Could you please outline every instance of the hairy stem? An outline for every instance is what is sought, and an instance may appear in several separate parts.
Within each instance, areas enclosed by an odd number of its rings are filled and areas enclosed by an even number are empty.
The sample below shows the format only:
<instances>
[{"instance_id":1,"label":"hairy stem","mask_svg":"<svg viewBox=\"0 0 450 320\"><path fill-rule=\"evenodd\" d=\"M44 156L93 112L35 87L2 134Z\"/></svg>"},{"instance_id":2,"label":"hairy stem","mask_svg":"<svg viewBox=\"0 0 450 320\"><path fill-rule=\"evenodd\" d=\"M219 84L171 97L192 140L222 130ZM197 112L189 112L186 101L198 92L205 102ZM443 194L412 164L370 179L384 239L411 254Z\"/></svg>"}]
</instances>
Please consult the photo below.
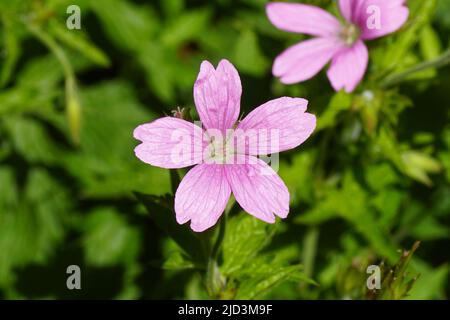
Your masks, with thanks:
<instances>
[{"instance_id":1,"label":"hairy stem","mask_svg":"<svg viewBox=\"0 0 450 320\"><path fill-rule=\"evenodd\" d=\"M440 68L449 64L450 64L450 49L443 54L439 57L435 59L423 62L402 72L398 73L392 75L387 77L381 84L381 88L386 88L399 83L403 81L410 76L416 73L427 69L434 68Z\"/></svg>"}]
</instances>

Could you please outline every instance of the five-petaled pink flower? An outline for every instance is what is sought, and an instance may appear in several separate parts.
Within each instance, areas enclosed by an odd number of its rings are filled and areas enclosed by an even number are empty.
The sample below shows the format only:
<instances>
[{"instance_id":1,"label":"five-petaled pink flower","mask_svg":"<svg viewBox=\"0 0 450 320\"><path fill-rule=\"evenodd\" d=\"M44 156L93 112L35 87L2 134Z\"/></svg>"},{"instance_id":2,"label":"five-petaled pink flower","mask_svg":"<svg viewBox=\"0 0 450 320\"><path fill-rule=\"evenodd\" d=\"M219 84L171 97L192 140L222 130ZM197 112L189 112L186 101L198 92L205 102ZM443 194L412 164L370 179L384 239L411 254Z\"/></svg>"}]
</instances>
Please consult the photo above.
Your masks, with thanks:
<instances>
[{"instance_id":1,"label":"five-petaled pink flower","mask_svg":"<svg viewBox=\"0 0 450 320\"><path fill-rule=\"evenodd\" d=\"M368 64L368 51L363 41L377 38L398 30L407 20L409 11L405 4L405 0L338 0L340 11L345 21L342 23L332 15L318 7L302 4L274 2L267 4L266 11L269 19L277 28L287 31L311 35L317 37L292 46L277 57L273 66L273 73L283 84L291 84L304 81L314 77L331 59L331 66L327 73L329 80L336 91L343 89L348 92L352 92L363 78Z\"/></svg>"},{"instance_id":2,"label":"five-petaled pink flower","mask_svg":"<svg viewBox=\"0 0 450 320\"><path fill-rule=\"evenodd\" d=\"M225 208L232 192L242 208L253 216L269 223L275 223L275 215L284 218L289 214L289 193L285 184L272 168L256 156L279 152L297 147L309 137L315 128L316 122L315 116L306 112L308 102L304 99L284 97L267 102L249 113L243 120L238 122L242 89L239 74L230 62L222 60L216 69L207 61L203 61L194 89L194 100L203 127L176 117L165 117L137 127L134 132L134 137L143 142L135 148L135 155L143 161L154 166L166 168L179 168L195 165L183 178L175 194L175 209L177 222L181 224L191 221L191 228L198 233L215 225ZM241 149L225 148L226 143L210 138L209 131L223 132L228 140L230 128L241 132L243 137L249 138ZM275 144L269 140L268 131L276 132L278 138ZM268 143L271 147L267 153Z\"/></svg>"}]
</instances>

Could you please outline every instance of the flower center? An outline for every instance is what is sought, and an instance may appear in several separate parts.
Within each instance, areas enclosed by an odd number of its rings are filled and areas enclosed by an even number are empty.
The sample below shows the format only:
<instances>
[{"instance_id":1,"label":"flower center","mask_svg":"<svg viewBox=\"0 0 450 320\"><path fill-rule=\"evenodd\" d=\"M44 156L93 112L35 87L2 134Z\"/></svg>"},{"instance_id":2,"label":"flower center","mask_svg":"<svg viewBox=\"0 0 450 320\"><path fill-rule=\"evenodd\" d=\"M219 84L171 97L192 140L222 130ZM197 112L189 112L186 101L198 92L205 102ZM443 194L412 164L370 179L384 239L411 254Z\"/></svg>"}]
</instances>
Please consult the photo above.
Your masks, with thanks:
<instances>
[{"instance_id":1,"label":"flower center","mask_svg":"<svg viewBox=\"0 0 450 320\"><path fill-rule=\"evenodd\" d=\"M348 24L343 26L340 33L340 37L344 42L346 44L351 47L359 38L361 33L360 29L357 25L353 24Z\"/></svg>"},{"instance_id":2,"label":"flower center","mask_svg":"<svg viewBox=\"0 0 450 320\"><path fill-rule=\"evenodd\" d=\"M222 137L211 136L207 147L206 154L206 161L213 162L217 164L224 164L228 163L235 154L235 151L233 147L233 143L231 137L233 136L231 131L231 135L224 138Z\"/></svg>"}]
</instances>

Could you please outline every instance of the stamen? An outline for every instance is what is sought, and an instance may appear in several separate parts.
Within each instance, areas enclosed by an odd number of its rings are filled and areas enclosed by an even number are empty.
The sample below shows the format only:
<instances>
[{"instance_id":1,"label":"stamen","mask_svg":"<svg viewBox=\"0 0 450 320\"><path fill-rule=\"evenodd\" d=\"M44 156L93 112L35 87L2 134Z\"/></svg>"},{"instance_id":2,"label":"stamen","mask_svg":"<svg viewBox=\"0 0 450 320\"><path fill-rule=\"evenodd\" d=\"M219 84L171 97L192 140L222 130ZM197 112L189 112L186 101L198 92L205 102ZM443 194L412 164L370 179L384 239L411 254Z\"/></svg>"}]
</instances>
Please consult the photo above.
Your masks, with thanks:
<instances>
[{"instance_id":1,"label":"stamen","mask_svg":"<svg viewBox=\"0 0 450 320\"><path fill-rule=\"evenodd\" d=\"M340 34L341 39L349 46L351 46L359 39L361 32L360 28L356 25L352 24L350 24L343 26L343 27Z\"/></svg>"}]
</instances>

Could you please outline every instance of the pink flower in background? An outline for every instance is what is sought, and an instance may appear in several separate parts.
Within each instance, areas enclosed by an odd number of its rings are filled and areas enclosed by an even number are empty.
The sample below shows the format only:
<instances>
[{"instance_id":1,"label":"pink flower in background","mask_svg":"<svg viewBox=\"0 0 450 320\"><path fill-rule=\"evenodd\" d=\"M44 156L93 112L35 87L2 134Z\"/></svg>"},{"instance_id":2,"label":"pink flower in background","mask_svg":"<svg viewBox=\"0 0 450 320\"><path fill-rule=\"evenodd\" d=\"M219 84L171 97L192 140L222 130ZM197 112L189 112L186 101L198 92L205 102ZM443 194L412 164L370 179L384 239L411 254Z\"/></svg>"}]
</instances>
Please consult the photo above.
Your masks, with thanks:
<instances>
[{"instance_id":1,"label":"pink flower in background","mask_svg":"<svg viewBox=\"0 0 450 320\"><path fill-rule=\"evenodd\" d=\"M166 168L179 168L195 165L184 177L175 193L175 209L177 222L181 224L191 221L191 228L198 233L216 224L224 210L232 192L242 208L253 216L269 223L275 223L275 215L285 219L289 210L289 193L285 184L272 168L256 156L268 154L266 144L271 144L270 153L279 152L297 147L309 137L315 128L316 122L315 116L305 112L308 106L305 99L284 97L267 102L249 113L242 121L238 122L242 89L239 74L230 62L222 60L216 70L208 61L203 62L194 89L194 100L203 128L179 118L165 117L137 127L134 132L134 137L143 142L135 148L135 155L142 161L155 166ZM211 138L210 131L224 133L227 141L233 128L239 131L253 142L238 150L224 148L224 142ZM269 141L266 132L277 132L278 138L275 144Z\"/></svg>"},{"instance_id":2,"label":"pink flower in background","mask_svg":"<svg viewBox=\"0 0 450 320\"><path fill-rule=\"evenodd\" d=\"M278 29L315 36L315 38L302 42L289 48L277 57L273 66L273 73L283 84L291 84L308 80L314 76L331 60L331 65L327 73L329 80L336 91L343 89L348 92L352 92L363 78L368 64L368 51L363 41L378 38L398 30L407 20L409 11L405 4L405 0L338 0L340 11L345 21L342 23L332 15L318 7L302 4L274 2L267 5L266 10L269 19Z\"/></svg>"}]
</instances>

